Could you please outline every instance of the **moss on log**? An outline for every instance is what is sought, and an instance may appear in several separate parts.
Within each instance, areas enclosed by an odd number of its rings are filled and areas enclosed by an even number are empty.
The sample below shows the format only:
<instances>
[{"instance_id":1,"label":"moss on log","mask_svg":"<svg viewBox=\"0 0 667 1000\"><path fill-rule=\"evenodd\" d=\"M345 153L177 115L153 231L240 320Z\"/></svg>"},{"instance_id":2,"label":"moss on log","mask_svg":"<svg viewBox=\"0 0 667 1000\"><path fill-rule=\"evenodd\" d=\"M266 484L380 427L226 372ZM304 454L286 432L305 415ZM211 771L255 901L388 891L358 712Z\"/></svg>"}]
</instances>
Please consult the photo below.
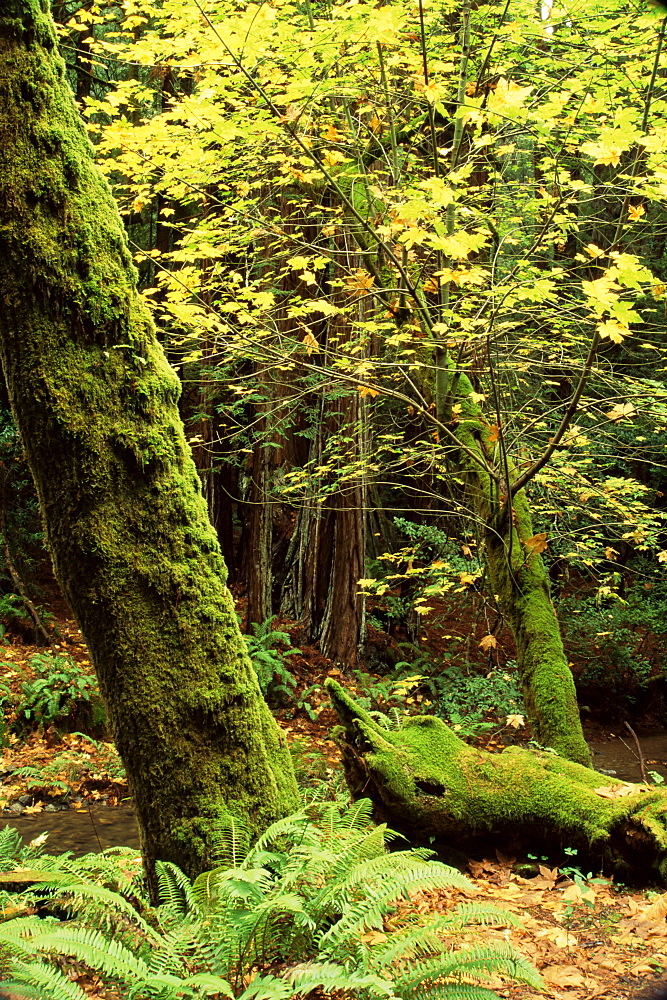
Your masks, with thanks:
<instances>
[{"instance_id":1,"label":"moss on log","mask_svg":"<svg viewBox=\"0 0 667 1000\"><path fill-rule=\"evenodd\" d=\"M494 843L512 844L519 840L580 848L610 868L622 874L637 873L667 882L667 791L618 781L552 753L510 748L497 755L468 746L442 721L429 715L407 718L400 730L385 730L337 683L329 679L327 687L344 729L339 738L348 783L355 797L370 797L376 804L379 816L414 842L429 843L433 839L464 850L492 835Z\"/></svg>"}]
</instances>

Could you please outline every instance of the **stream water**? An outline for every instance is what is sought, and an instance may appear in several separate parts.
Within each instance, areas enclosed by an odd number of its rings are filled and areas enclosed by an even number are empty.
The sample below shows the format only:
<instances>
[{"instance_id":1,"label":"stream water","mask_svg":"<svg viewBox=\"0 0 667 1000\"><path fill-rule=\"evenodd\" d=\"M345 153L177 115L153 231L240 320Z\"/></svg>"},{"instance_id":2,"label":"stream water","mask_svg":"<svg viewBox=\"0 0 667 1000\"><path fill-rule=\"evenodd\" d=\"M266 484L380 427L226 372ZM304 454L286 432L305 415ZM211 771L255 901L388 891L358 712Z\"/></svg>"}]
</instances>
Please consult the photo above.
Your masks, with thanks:
<instances>
[{"instance_id":1,"label":"stream water","mask_svg":"<svg viewBox=\"0 0 667 1000\"><path fill-rule=\"evenodd\" d=\"M54 813L42 813L17 817L7 817L7 824L3 823L4 817L0 818L0 828L8 824L20 833L25 842L29 842L43 832L48 832L49 836L44 849L51 855L71 851L78 856L116 846L139 848L139 836L137 823L133 810L125 805L114 808L99 807L84 811L72 810Z\"/></svg>"},{"instance_id":2,"label":"stream water","mask_svg":"<svg viewBox=\"0 0 667 1000\"><path fill-rule=\"evenodd\" d=\"M641 769L636 747L634 741L629 733L620 731L618 734L603 741L588 741L593 755L593 765L596 769L608 772L616 772L613 776L619 779L632 782L642 782ZM667 731L661 730L638 735L639 740L647 772L654 771L661 775L667 783Z\"/></svg>"},{"instance_id":3,"label":"stream water","mask_svg":"<svg viewBox=\"0 0 667 1000\"><path fill-rule=\"evenodd\" d=\"M42 813L18 817L0 816L0 828L7 824L17 829L27 843L44 831L50 833L45 850L52 854L71 851L77 856L115 846L139 847L139 837L136 819L130 807L122 806L115 808L99 807L84 811L68 811L53 813ZM607 773L614 772L613 777L621 780L637 782L642 780L636 748L631 736L627 734L590 742L594 767ZM658 731L639 736L647 770L659 772L667 782L667 731Z\"/></svg>"}]
</instances>

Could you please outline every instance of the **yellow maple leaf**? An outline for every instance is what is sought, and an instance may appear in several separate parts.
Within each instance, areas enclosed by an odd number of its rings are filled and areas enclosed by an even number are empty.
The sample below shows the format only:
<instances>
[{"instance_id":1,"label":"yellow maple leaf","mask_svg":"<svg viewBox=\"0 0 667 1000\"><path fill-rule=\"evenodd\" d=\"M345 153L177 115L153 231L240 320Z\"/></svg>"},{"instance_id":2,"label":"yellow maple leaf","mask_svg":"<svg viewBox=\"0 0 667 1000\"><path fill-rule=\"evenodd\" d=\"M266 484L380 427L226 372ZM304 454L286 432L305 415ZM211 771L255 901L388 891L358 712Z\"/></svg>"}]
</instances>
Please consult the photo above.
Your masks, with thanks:
<instances>
[{"instance_id":1,"label":"yellow maple leaf","mask_svg":"<svg viewBox=\"0 0 667 1000\"><path fill-rule=\"evenodd\" d=\"M642 204L635 206L631 205L628 209L628 214L631 221L636 221L646 214L646 210Z\"/></svg>"},{"instance_id":2,"label":"yellow maple leaf","mask_svg":"<svg viewBox=\"0 0 667 1000\"><path fill-rule=\"evenodd\" d=\"M416 225L411 225L404 230L398 237L399 242L405 246L406 250L411 250L414 246L423 244L430 236L428 231Z\"/></svg>"},{"instance_id":3,"label":"yellow maple leaf","mask_svg":"<svg viewBox=\"0 0 667 1000\"><path fill-rule=\"evenodd\" d=\"M602 151L596 160L596 164L603 165L617 165L620 161L621 156L623 151L619 147L614 146Z\"/></svg>"},{"instance_id":4,"label":"yellow maple leaf","mask_svg":"<svg viewBox=\"0 0 667 1000\"><path fill-rule=\"evenodd\" d=\"M625 337L631 335L631 330L625 325L616 320L611 319L599 323L596 330L602 339L608 339L617 344L621 344Z\"/></svg>"},{"instance_id":5,"label":"yellow maple leaf","mask_svg":"<svg viewBox=\"0 0 667 1000\"><path fill-rule=\"evenodd\" d=\"M620 161L621 156L626 147L621 147L608 136L604 136L600 141L596 142L592 141L583 143L580 148L584 152L594 157L595 161L595 165L617 165Z\"/></svg>"},{"instance_id":6,"label":"yellow maple leaf","mask_svg":"<svg viewBox=\"0 0 667 1000\"><path fill-rule=\"evenodd\" d=\"M525 716L518 714L511 714L506 716L506 725L516 729L525 726Z\"/></svg>"},{"instance_id":7,"label":"yellow maple leaf","mask_svg":"<svg viewBox=\"0 0 667 1000\"><path fill-rule=\"evenodd\" d=\"M623 419L632 417L636 412L634 405L631 403L618 403L611 410L606 413L607 418L613 422L617 422Z\"/></svg>"},{"instance_id":8,"label":"yellow maple leaf","mask_svg":"<svg viewBox=\"0 0 667 1000\"><path fill-rule=\"evenodd\" d=\"M488 651L490 649L494 649L498 647L498 641L493 635L489 634L482 638L478 644L479 648L484 651Z\"/></svg>"},{"instance_id":9,"label":"yellow maple leaf","mask_svg":"<svg viewBox=\"0 0 667 1000\"><path fill-rule=\"evenodd\" d=\"M423 93L429 103L434 104L443 99L448 94L447 86L447 82L443 83L435 82L429 82L423 89Z\"/></svg>"},{"instance_id":10,"label":"yellow maple leaf","mask_svg":"<svg viewBox=\"0 0 667 1000\"><path fill-rule=\"evenodd\" d=\"M344 277L344 281L348 290L351 294L360 295L364 294L373 287L375 280L374 276L370 275L364 268L359 268L350 274Z\"/></svg>"},{"instance_id":11,"label":"yellow maple leaf","mask_svg":"<svg viewBox=\"0 0 667 1000\"><path fill-rule=\"evenodd\" d=\"M340 151L332 149L328 149L324 151L322 159L326 167L331 167L344 162L346 159L345 155Z\"/></svg>"},{"instance_id":12,"label":"yellow maple leaf","mask_svg":"<svg viewBox=\"0 0 667 1000\"><path fill-rule=\"evenodd\" d=\"M360 396L373 398L379 394L379 390L374 389L368 386L360 385L357 387Z\"/></svg>"},{"instance_id":13,"label":"yellow maple leaf","mask_svg":"<svg viewBox=\"0 0 667 1000\"><path fill-rule=\"evenodd\" d=\"M333 142L339 141L342 137L342 135L336 127L332 124L328 124L321 133L322 137L327 140Z\"/></svg>"},{"instance_id":14,"label":"yellow maple leaf","mask_svg":"<svg viewBox=\"0 0 667 1000\"><path fill-rule=\"evenodd\" d=\"M317 340L310 331L304 335L302 342L304 346L305 346L309 356L313 354L315 351L319 351L319 344Z\"/></svg>"},{"instance_id":15,"label":"yellow maple leaf","mask_svg":"<svg viewBox=\"0 0 667 1000\"><path fill-rule=\"evenodd\" d=\"M488 105L491 110L502 108L515 108L522 107L528 98L534 90L533 86L522 87L514 82L501 77L498 81L495 89L489 99Z\"/></svg>"},{"instance_id":16,"label":"yellow maple leaf","mask_svg":"<svg viewBox=\"0 0 667 1000\"><path fill-rule=\"evenodd\" d=\"M523 541L523 543L526 547L529 555L538 555L545 551L548 545L546 532L541 532Z\"/></svg>"}]
</instances>

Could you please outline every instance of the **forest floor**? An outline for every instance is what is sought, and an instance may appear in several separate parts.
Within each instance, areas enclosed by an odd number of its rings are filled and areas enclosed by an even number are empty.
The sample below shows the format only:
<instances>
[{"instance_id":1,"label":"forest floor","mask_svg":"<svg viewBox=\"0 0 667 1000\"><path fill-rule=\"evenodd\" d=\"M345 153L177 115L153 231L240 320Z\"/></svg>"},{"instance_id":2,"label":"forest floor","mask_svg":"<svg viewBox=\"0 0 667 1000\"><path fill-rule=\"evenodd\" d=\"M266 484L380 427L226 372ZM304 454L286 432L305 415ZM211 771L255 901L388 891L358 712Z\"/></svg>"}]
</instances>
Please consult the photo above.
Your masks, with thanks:
<instances>
[{"instance_id":1,"label":"forest floor","mask_svg":"<svg viewBox=\"0 0 667 1000\"><path fill-rule=\"evenodd\" d=\"M546 995L562 1000L589 1000L597 997L626 998L667 969L667 894L631 888L577 869L575 857L569 867L556 868L545 858L532 858L532 870L516 865L517 859L492 850L486 858L469 859L467 869L471 887L465 891L450 889L406 899L387 923L385 930L408 909L425 914L440 912L462 901L492 903L518 918L519 926L474 927L457 936L457 944L478 940L510 941L538 967L546 983ZM77 733L60 733L53 724L36 732L13 732L8 725L0 758L0 826L14 817L72 809L87 811L92 803L114 806L127 799L127 788L112 744ZM308 707L295 712L287 706L276 713L293 747L297 772L302 783L343 791L344 783L336 746L330 735L335 718L325 702L322 685L327 676L337 676L362 696L375 682L384 691L382 674L344 673L311 648L300 646L301 652L291 660L298 691L307 690ZM5 710L19 702L23 685L35 678L33 658L46 650L7 634L0 650L0 680L4 686ZM54 654L71 658L82 675L92 675L88 653L75 621L62 613L54 619ZM501 749L513 736L513 729L497 725L476 736L487 749ZM507 1000L523 1000L540 995L530 988L505 983L498 978L489 984ZM101 996L94 980L82 975L80 985L92 996ZM372 930L367 936L370 944L383 938ZM478 649L479 637L472 636ZM452 641L448 633L442 642Z\"/></svg>"}]
</instances>

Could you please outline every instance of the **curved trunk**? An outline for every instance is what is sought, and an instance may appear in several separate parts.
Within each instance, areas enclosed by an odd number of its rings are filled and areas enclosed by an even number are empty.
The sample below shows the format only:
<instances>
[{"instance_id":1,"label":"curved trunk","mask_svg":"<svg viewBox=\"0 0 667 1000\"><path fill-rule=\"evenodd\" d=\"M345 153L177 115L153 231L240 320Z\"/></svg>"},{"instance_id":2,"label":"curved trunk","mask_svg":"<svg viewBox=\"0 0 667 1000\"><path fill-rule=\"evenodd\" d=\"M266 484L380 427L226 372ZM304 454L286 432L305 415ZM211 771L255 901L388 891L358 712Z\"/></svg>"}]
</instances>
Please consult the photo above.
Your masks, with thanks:
<instances>
[{"instance_id":1,"label":"curved trunk","mask_svg":"<svg viewBox=\"0 0 667 1000\"><path fill-rule=\"evenodd\" d=\"M56 574L90 647L115 740L127 770L141 829L143 851L150 875L154 858L172 859L192 876L209 865L218 832L234 816L243 817L253 833L299 805L289 752L263 700L239 631L216 536L211 526L176 408L180 385L155 338L151 320L135 290L135 276L117 209L92 153L68 89L46 0L4 0L0 17L0 303L1 353L12 405L37 488Z\"/></svg>"},{"instance_id":2,"label":"curved trunk","mask_svg":"<svg viewBox=\"0 0 667 1000\"><path fill-rule=\"evenodd\" d=\"M498 483L464 452L459 452L458 465L465 472L469 503L480 518L484 542L484 553L492 590L515 638L518 664L526 710L537 742L580 764L590 765L591 756L583 735L574 682L563 647L558 619L550 596L549 578L540 553L544 547L544 539L535 538L528 502L524 492L520 491L508 507L506 482ZM457 375L454 391L460 413L456 433L462 444L485 460L489 468L503 468L501 430L489 425L472 397L472 387L466 375ZM513 471L508 460L505 470L511 479Z\"/></svg>"}]
</instances>

